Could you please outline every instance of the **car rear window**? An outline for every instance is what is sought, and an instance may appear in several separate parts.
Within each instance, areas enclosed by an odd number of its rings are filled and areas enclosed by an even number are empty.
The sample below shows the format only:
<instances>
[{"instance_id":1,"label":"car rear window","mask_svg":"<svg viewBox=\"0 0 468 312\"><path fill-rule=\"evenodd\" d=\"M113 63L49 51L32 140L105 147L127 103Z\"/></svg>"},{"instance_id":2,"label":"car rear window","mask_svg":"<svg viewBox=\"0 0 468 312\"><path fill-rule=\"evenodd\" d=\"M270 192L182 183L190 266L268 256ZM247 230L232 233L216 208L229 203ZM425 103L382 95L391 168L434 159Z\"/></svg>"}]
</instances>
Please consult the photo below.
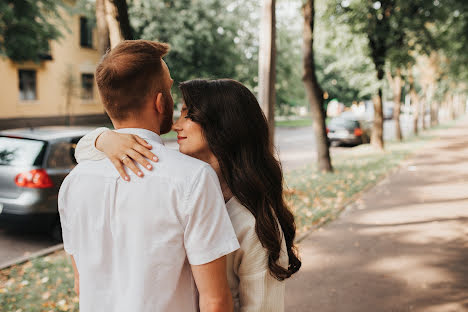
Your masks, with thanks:
<instances>
[{"instance_id":1,"label":"car rear window","mask_svg":"<svg viewBox=\"0 0 468 312\"><path fill-rule=\"evenodd\" d=\"M74 154L76 143L72 142L57 142L51 146L49 154L47 161L47 168L54 168L71 169L77 164L75 159Z\"/></svg>"},{"instance_id":2,"label":"car rear window","mask_svg":"<svg viewBox=\"0 0 468 312\"><path fill-rule=\"evenodd\" d=\"M354 120L350 120L341 118L335 118L330 121L330 126L333 127L340 128L353 129L360 126L358 122Z\"/></svg>"},{"instance_id":3,"label":"car rear window","mask_svg":"<svg viewBox=\"0 0 468 312\"><path fill-rule=\"evenodd\" d=\"M0 165L17 166L39 166L43 163L45 151L47 146L47 142L38 140L0 136Z\"/></svg>"}]
</instances>

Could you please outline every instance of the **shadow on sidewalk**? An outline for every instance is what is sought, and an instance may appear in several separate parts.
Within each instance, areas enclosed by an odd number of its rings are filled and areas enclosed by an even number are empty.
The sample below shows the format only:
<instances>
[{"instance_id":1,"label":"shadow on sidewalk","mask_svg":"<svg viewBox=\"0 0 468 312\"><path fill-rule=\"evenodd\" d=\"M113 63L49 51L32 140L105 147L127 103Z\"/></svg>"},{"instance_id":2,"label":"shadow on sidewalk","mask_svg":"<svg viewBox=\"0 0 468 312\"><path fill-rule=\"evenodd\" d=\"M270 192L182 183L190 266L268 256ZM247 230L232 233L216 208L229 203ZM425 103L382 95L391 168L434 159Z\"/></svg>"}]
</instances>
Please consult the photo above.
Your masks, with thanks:
<instances>
[{"instance_id":1,"label":"shadow on sidewalk","mask_svg":"<svg viewBox=\"0 0 468 312\"><path fill-rule=\"evenodd\" d=\"M446 223L451 227L468 228L468 217L458 218L436 219L398 224L381 224L377 225L359 224L343 224L329 231L325 230L309 239L323 242L306 251L301 257L309 258L312 265L307 265L301 270L294 283L287 282L287 311L354 312L383 312L424 311L457 312L468 311L468 258L466 233L459 233L453 236L465 236L465 239L449 239L444 235L431 234L428 227L435 222ZM409 226L417 228L397 231L395 229ZM418 238L420 231L426 232L427 236ZM304 295L304 286L308 291ZM363 254L371 256L363 258Z\"/></svg>"}]
</instances>

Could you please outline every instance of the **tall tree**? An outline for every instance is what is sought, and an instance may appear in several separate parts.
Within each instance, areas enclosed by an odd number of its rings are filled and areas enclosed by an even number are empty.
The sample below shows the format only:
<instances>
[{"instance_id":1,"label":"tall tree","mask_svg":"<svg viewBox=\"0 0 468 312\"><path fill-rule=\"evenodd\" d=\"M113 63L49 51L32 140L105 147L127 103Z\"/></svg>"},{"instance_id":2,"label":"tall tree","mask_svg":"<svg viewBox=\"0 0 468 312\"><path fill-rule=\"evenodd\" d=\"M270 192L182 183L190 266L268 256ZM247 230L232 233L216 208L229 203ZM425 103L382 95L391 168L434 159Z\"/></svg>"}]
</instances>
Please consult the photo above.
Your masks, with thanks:
<instances>
[{"instance_id":1,"label":"tall tree","mask_svg":"<svg viewBox=\"0 0 468 312\"><path fill-rule=\"evenodd\" d=\"M413 131L414 135L418 135L419 130L419 126L420 104L420 99L415 87L415 83L413 71L413 65L409 64L407 69L408 71L408 78L409 92L411 103L411 105L413 109ZM423 114L423 118L424 120L424 116Z\"/></svg>"},{"instance_id":2,"label":"tall tree","mask_svg":"<svg viewBox=\"0 0 468 312\"><path fill-rule=\"evenodd\" d=\"M371 144L380 149L384 149L383 132L383 89L382 84L385 73L385 65L389 50L394 42L393 38L390 36L391 32L391 23L390 16L394 8L395 0L387 0L375 1L368 0L352 1L340 1L338 0L335 7L335 14L341 18L346 23L350 25L353 33L365 33L368 40L368 52L374 64L377 81L380 82L378 89L373 99L374 107L374 117L371 138Z\"/></svg>"},{"instance_id":3,"label":"tall tree","mask_svg":"<svg viewBox=\"0 0 468 312\"><path fill-rule=\"evenodd\" d=\"M432 25L441 15L439 7L440 3L432 0L415 0L411 1L401 0L395 0L392 9L389 14L390 24L390 32L389 37L393 38L394 43L390 45L387 60L390 66L388 66L389 81L393 91L394 105L394 114L396 134L396 139L401 140L401 133L400 118L401 106L402 70L406 68L411 71L411 64L415 63L414 55L428 55L431 50L438 48L434 37L428 29L428 25ZM413 92L412 101L416 100Z\"/></svg>"},{"instance_id":4,"label":"tall tree","mask_svg":"<svg viewBox=\"0 0 468 312\"><path fill-rule=\"evenodd\" d=\"M227 9L222 0L206 0L202 1L182 0L167 0L163 1L145 0L133 1L129 11L136 37L143 39L167 42L171 43L171 52L165 58L176 83L195 78L224 78L229 77L237 79L252 88L255 86L255 82L258 72L257 63L258 43L256 39L259 31L253 27L259 25L255 19L252 23L248 12L258 9L258 6L230 5ZM177 90L173 90L175 94L177 97ZM253 43L257 43L256 48Z\"/></svg>"},{"instance_id":5,"label":"tall tree","mask_svg":"<svg viewBox=\"0 0 468 312\"><path fill-rule=\"evenodd\" d=\"M109 31L110 44L111 48L115 47L117 44L123 40L133 39L133 32L130 23L128 15L128 8L126 0L104 0L107 26ZM101 15L97 15L97 17L101 17ZM104 22L101 21L97 24Z\"/></svg>"},{"instance_id":6,"label":"tall tree","mask_svg":"<svg viewBox=\"0 0 468 312\"><path fill-rule=\"evenodd\" d=\"M333 171L329 151L329 142L327 137L325 121L325 115L323 99L323 91L319 84L315 73L316 69L314 55L314 40L313 36L314 32L315 10L315 5L314 0L307 0L303 7L304 23L304 28L303 39L304 43L303 60L304 71L303 80L305 87L307 96L309 100L313 119L313 126L316 139L318 167L321 172L329 172Z\"/></svg>"},{"instance_id":7,"label":"tall tree","mask_svg":"<svg viewBox=\"0 0 468 312\"><path fill-rule=\"evenodd\" d=\"M329 99L336 99L349 107L353 102L358 102L371 100L377 89L380 83L376 82L375 75L375 67L367 52L368 50L368 41L367 36L363 33L353 32L351 26L346 23L341 23L337 21L337 17L330 9L330 0L315 0L314 50L316 65L316 74L322 88L327 94Z\"/></svg>"},{"instance_id":8,"label":"tall tree","mask_svg":"<svg viewBox=\"0 0 468 312\"><path fill-rule=\"evenodd\" d=\"M106 18L106 7L105 0L96 0L95 7L96 15L97 35L97 39L98 45L97 49L102 56L110 46L109 30Z\"/></svg>"},{"instance_id":9,"label":"tall tree","mask_svg":"<svg viewBox=\"0 0 468 312\"><path fill-rule=\"evenodd\" d=\"M393 118L395 122L396 138L398 141L402 141L402 134L400 121L402 93L403 83L401 68L397 67L395 70L395 74L393 76L388 70L387 73L388 80L393 92L393 101L394 103Z\"/></svg>"},{"instance_id":10,"label":"tall tree","mask_svg":"<svg viewBox=\"0 0 468 312\"><path fill-rule=\"evenodd\" d=\"M60 9L67 9L68 7L60 1L50 0L2 0L0 3L0 54L18 62L27 61L39 61L49 55L49 41L58 40L62 35L61 27L65 28L64 22L60 15Z\"/></svg>"},{"instance_id":11,"label":"tall tree","mask_svg":"<svg viewBox=\"0 0 468 312\"><path fill-rule=\"evenodd\" d=\"M276 94L275 86L276 82L276 11L276 0L263 0L260 28L260 36L259 57L258 94L259 102L268 120L270 135L273 145L274 141L275 120Z\"/></svg>"}]
</instances>

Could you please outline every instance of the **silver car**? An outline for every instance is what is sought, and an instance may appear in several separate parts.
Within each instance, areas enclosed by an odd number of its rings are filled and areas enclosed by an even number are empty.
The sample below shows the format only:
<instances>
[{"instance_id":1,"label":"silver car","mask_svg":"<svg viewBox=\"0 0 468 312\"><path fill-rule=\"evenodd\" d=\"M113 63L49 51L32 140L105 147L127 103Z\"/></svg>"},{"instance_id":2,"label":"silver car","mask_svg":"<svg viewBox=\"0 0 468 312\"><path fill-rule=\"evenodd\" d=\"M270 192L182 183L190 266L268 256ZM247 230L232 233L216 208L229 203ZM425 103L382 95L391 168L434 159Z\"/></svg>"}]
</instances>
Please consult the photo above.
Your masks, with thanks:
<instances>
[{"instance_id":1,"label":"silver car","mask_svg":"<svg viewBox=\"0 0 468 312\"><path fill-rule=\"evenodd\" d=\"M331 145L336 146L343 144L348 145L357 145L369 142L369 138L370 130L364 121L359 120L352 114L343 113L339 116L331 119L328 124L327 129L327 135Z\"/></svg>"},{"instance_id":2,"label":"silver car","mask_svg":"<svg viewBox=\"0 0 468 312\"><path fill-rule=\"evenodd\" d=\"M57 206L58 191L63 180L76 164L74 153L75 147L80 138L94 128L88 127L39 127L35 128L24 128L0 131L0 226L28 230L47 230L55 240L61 240L61 229Z\"/></svg>"}]
</instances>

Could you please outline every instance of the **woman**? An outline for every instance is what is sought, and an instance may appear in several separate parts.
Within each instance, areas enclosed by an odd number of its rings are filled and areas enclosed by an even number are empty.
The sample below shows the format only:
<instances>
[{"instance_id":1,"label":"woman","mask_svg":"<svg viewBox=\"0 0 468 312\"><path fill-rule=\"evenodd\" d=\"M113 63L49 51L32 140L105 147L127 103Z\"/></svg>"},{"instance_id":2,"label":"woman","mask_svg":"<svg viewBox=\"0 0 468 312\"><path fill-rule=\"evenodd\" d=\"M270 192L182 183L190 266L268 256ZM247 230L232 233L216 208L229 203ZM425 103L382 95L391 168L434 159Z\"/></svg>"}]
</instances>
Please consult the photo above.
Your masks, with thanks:
<instances>
[{"instance_id":1,"label":"woman","mask_svg":"<svg viewBox=\"0 0 468 312\"><path fill-rule=\"evenodd\" d=\"M280 164L274 156L269 134L267 122L255 97L245 86L233 80L224 79L211 81L205 80L191 80L180 85L184 103L180 117L173 126L173 130L177 132L180 152L202 160L210 164L218 175L228 211L241 248L227 257L227 273L236 311L267 311L271 312L284 310L284 280L299 270L301 264L294 245L295 225L293 214L288 210L283 197L283 178ZM122 177L126 177L119 159L124 154L147 167L148 163L140 154L153 158L153 154L141 147L145 145L142 139L131 135L106 131L101 137L102 130L97 129L82 139L77 148L77 159L97 159L101 158L94 145L105 153L120 170ZM135 166L132 170L142 176L141 172Z\"/></svg>"}]
</instances>

